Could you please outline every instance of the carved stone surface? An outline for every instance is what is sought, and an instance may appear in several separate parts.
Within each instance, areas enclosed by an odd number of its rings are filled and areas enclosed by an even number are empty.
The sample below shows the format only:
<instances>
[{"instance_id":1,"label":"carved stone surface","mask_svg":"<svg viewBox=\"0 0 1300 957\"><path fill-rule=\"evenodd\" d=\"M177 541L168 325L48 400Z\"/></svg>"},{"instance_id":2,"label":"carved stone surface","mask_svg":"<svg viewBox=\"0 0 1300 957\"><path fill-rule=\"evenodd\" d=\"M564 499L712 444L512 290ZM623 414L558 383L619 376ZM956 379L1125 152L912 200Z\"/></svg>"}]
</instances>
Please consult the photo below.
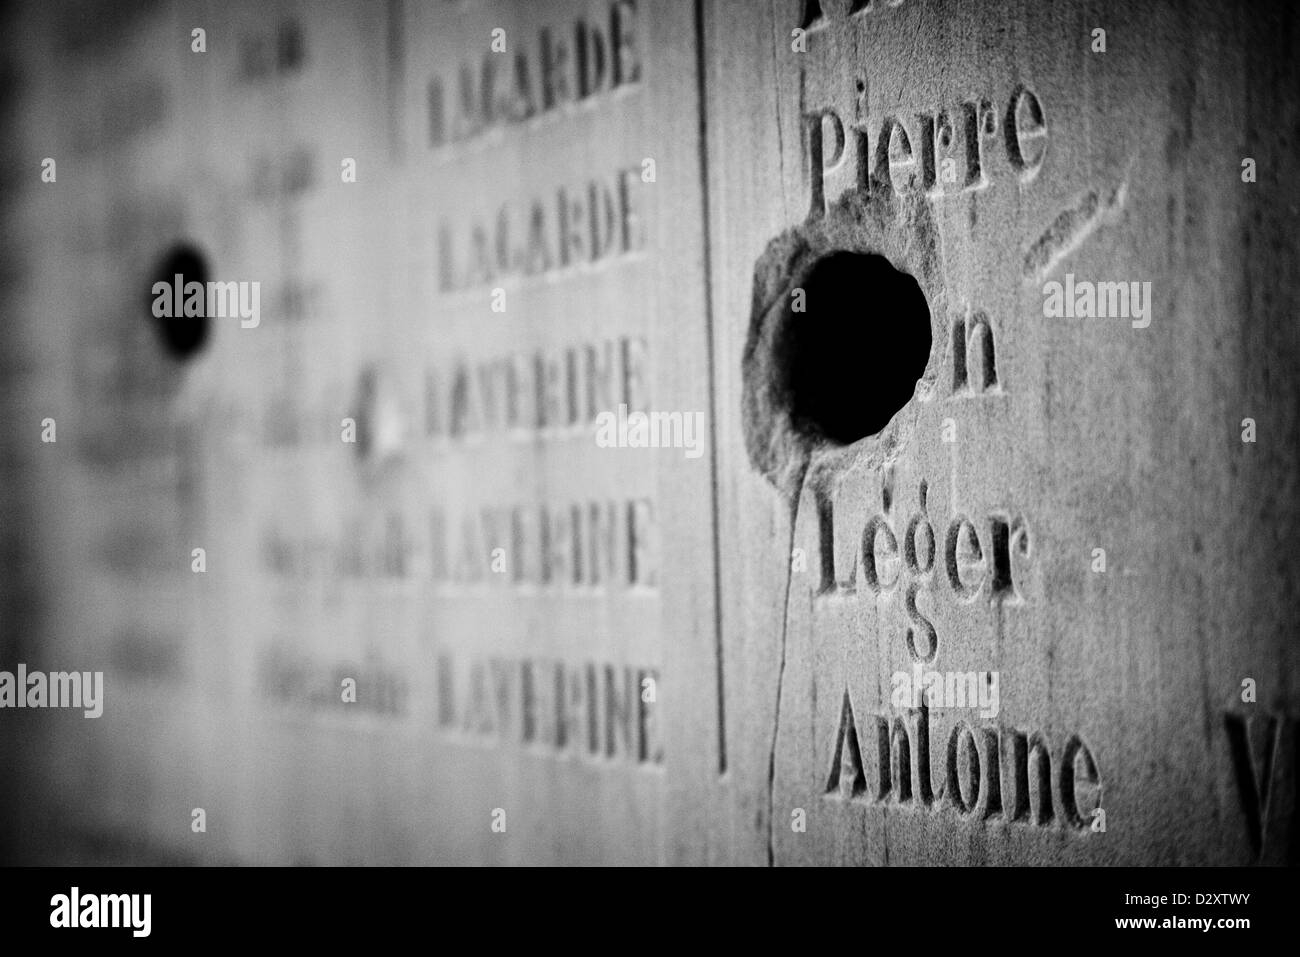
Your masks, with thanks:
<instances>
[{"instance_id":1,"label":"carved stone surface","mask_svg":"<svg viewBox=\"0 0 1300 957\"><path fill-rule=\"evenodd\" d=\"M734 849L741 860L786 863L1237 863L1294 859L1295 812L1296 416L1294 281L1296 186L1294 18L1280 7L1024 4L818 4L754 6L737 2L712 5L705 26L717 369L721 538L743 544L721 575L731 772L739 800L769 826ZM825 439L824 423L794 415L787 330L841 338L856 356L862 406L882 401L873 377L899 358L900 326L929 321L933 344L915 393L879 433L847 446ZM837 251L880 254L919 283L930 312L907 308L890 282L831 287L796 313L791 302L812 264ZM1105 282L1107 296L1145 295L1146 316L1087 303ZM1052 318L1050 283L1077 308ZM804 25L807 53L790 53ZM743 393L741 415L725 400Z\"/></svg>"},{"instance_id":2,"label":"carved stone surface","mask_svg":"<svg viewBox=\"0 0 1300 957\"><path fill-rule=\"evenodd\" d=\"M319 5L242 1L212 8L21 3L6 13L0 95L8 129L0 364L5 486L0 672L103 672L101 717L46 707L0 707L0 854L16 862L887 864L1296 863L1296 620L1300 617L1297 218L1297 19L1286 4L965 3L934 0L587 0ZM225 315L160 316L154 283L242 283Z\"/></svg>"}]
</instances>

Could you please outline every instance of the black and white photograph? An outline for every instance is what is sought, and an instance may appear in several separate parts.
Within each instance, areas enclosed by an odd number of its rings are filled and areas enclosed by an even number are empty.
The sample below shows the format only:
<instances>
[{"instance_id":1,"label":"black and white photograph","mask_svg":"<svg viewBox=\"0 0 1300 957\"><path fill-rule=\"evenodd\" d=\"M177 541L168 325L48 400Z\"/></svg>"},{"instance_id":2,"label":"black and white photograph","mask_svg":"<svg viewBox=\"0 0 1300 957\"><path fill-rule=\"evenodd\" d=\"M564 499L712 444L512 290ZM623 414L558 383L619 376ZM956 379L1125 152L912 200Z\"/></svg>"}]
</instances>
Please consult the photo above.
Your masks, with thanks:
<instances>
[{"instance_id":1,"label":"black and white photograph","mask_svg":"<svg viewBox=\"0 0 1300 957\"><path fill-rule=\"evenodd\" d=\"M1248 882L1300 861L1300 6L1270 0L9 0L0 14L0 863L14 882L53 887L1 912L6 925L98 942L198 932L159 896L194 879L271 888L310 873L364 891L358 868L906 868L862 883L1011 880L1018 901L1074 899L1101 941L1167 928L1232 948L1278 920ZM899 916L943 913L900 897Z\"/></svg>"}]
</instances>

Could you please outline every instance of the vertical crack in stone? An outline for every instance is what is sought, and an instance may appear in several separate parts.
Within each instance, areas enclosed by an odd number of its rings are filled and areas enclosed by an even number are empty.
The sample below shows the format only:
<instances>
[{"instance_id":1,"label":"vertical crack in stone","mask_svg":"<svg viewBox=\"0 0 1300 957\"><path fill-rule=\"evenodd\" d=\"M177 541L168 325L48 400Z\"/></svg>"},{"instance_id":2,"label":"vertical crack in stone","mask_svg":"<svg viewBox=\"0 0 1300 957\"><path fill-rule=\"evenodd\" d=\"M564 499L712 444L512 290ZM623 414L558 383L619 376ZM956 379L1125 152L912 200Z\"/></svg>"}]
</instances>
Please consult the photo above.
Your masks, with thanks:
<instances>
[{"instance_id":1,"label":"vertical crack in stone","mask_svg":"<svg viewBox=\"0 0 1300 957\"><path fill-rule=\"evenodd\" d=\"M773 726L770 742L768 773L768 835L767 858L768 866L775 866L775 787L776 755L787 654L790 609L789 605L793 578L792 556L796 534L799 504L802 497L804 479L807 474L806 466L801 470L795 485L796 491L790 503L790 529L785 552L786 582L782 606L783 610L779 664Z\"/></svg>"},{"instance_id":2,"label":"vertical crack in stone","mask_svg":"<svg viewBox=\"0 0 1300 957\"><path fill-rule=\"evenodd\" d=\"M742 434L750 463L787 501L791 523L773 721L768 755L767 856L769 866L776 865L776 758L784 694L792 584L791 560L801 495L807 483L819 487L850 468L877 469L896 459L911 440L920 401L933 396L949 332L937 229L923 192L911 191L896 200L893 190L858 188L815 210L808 220L772 239L754 265L749 327L742 357ZM883 362L904 353L917 359L908 368Z\"/></svg>"}]
</instances>

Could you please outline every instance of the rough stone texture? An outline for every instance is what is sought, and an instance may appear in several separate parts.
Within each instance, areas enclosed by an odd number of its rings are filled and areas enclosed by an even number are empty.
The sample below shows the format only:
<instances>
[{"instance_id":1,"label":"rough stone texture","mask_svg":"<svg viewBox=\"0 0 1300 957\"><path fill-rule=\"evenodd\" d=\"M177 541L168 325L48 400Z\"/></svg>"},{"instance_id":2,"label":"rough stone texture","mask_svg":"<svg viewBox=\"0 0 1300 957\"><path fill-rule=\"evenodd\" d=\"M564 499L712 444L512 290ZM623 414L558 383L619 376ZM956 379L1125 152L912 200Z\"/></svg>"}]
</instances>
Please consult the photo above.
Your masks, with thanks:
<instances>
[{"instance_id":1,"label":"rough stone texture","mask_svg":"<svg viewBox=\"0 0 1300 957\"><path fill-rule=\"evenodd\" d=\"M885 3L812 29L804 55L790 52L798 5L735 3L711 6L705 29L718 353L720 526L741 557L722 573L731 772L742 825L718 838L738 860L785 863L1235 863L1294 859L1295 812L1296 422L1294 283L1296 181L1295 15L1282 5L1233 6ZM936 348L915 397L883 433L843 449L797 441L767 395L771 308L798 285L802 264L826 248L880 251L919 280L930 298ZM912 669L908 629L926 670L1000 673L1000 715L932 708L927 716L933 799L900 800L897 770L882 801L876 716L893 718L892 674ZM918 113L951 112L958 170L965 166L961 103L987 99L997 129L984 140L980 188L941 187L921 218L890 188L908 177L876 162L883 117L900 116L919 155ZM1069 274L1095 281L1150 281L1155 309L1147 329L1121 319L1043 319L1043 283ZM1044 826L1017 800L1013 729L1042 735L1052 754L1053 819ZM978 352L964 388L955 388L953 324L984 313L995 342L996 386L986 389ZM1007 146L1008 106L1020 88L1036 95L1048 133L1036 172ZM826 110L868 131L872 161L859 168L852 131L817 204L809 141L822 141L824 166L837 154L834 126L807 120ZM862 534L879 515L898 540L899 584L873 590L863 559ZM1001 766L1001 811L967 776L970 738L950 757L950 733L964 719L980 738L980 768ZM972 564L952 585L945 544L959 517L973 523L981 551L961 524L953 554ZM994 521L1006 524L1005 577L994 566ZM917 568L905 564L905 534L919 517ZM874 323L872 289L844 307ZM1255 445L1241 442L1245 417L1269 425ZM1271 774L1269 811L1254 818L1256 791ZM860 745L862 778L845 752L850 723ZM1243 184L1241 160L1249 155L1267 174ZM740 418L725 406L741 382L747 396ZM934 570L925 574L926 521L933 527ZM1091 52L1093 27L1107 30L1106 53ZM1245 677L1258 682L1257 703L1240 700ZM807 833L792 830L793 809L807 810ZM1093 572L1094 548L1106 549L1106 572ZM1094 807L1105 809L1107 831L1093 832ZM949 768L968 791L955 805Z\"/></svg>"},{"instance_id":2,"label":"rough stone texture","mask_svg":"<svg viewBox=\"0 0 1300 957\"><path fill-rule=\"evenodd\" d=\"M446 4L246 2L220 5L21 3L6 11L0 104L14 135L6 153L0 366L5 506L0 531L0 666L105 671L105 716L0 710L0 856L24 862L912 864L1296 862L1297 470L1300 448L1296 255L1299 25L1290 4L1010 2L734 0ZM871 287L790 306L817 261L837 250L879 254L918 282L930 310L931 354L915 394L879 433L839 447L790 414L789 334L861 319L861 402L890 353L869 341L901 320ZM165 356L147 309L158 264L182 241L203 251L213 280L261 281L261 325L217 318L193 360ZM622 401L649 410L706 414L705 451L597 447L591 419ZM1152 321L1043 317L1045 283L1150 282ZM997 672L999 714L935 705L922 716L892 701L894 674ZM493 72L495 95L461 102L462 67L480 85L496 27L532 78L526 95ZM537 207L550 236L590 215L594 186L598 225L542 248L531 236ZM42 157L58 158L57 183L39 182ZM45 416L58 420L57 444L38 441ZM193 27L207 27L207 53L190 52ZM192 548L206 549L207 572L191 572Z\"/></svg>"}]
</instances>

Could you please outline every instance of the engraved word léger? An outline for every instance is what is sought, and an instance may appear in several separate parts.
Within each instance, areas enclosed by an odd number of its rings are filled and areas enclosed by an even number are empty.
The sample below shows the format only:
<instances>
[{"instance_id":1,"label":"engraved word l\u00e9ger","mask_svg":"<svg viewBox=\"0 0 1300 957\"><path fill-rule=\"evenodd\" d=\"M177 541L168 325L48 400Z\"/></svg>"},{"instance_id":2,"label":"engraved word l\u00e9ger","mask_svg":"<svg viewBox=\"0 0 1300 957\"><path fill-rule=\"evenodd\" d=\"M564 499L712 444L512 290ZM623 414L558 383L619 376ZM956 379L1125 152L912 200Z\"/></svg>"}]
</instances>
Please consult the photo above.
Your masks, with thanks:
<instances>
[{"instance_id":1,"label":"engraved word l\u00e9ger","mask_svg":"<svg viewBox=\"0 0 1300 957\"><path fill-rule=\"evenodd\" d=\"M997 512L986 517L982 530L965 513L952 516L938 541L927 501L928 485L923 479L919 491L919 509L901 526L891 516L891 496L887 482L882 488L884 511L869 518L850 550L836 548L833 500L828 496L818 498L818 548L821 576L818 598L857 594L861 581L865 595L886 599L896 593L901 595L908 621L904 638L910 658L928 664L936 658L940 637L927 615L918 606L918 596L928 592L938 595L935 579L944 582L955 599L968 604L987 589L991 601L1015 605L1024 603L1016 570L1031 554L1029 532L1023 516Z\"/></svg>"}]
</instances>

